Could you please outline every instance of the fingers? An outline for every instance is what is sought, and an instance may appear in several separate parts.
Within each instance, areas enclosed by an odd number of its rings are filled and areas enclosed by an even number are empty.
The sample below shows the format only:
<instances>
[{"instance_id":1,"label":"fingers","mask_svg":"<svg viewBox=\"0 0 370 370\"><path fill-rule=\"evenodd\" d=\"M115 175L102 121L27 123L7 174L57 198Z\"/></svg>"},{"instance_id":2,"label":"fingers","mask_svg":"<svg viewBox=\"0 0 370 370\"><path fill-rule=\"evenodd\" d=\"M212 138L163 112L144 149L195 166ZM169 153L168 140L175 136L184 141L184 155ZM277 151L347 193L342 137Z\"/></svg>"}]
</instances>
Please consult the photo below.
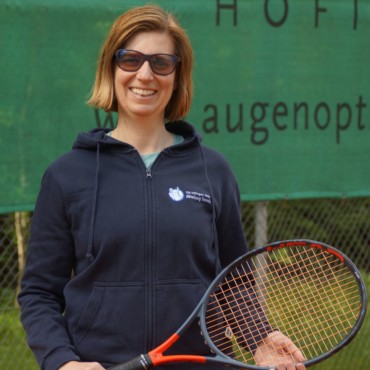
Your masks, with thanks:
<instances>
[{"instance_id":1,"label":"fingers","mask_svg":"<svg viewBox=\"0 0 370 370\"><path fill-rule=\"evenodd\" d=\"M305 361L305 358L302 353L299 349L293 342L290 338L286 337L285 335L278 331L272 333L273 335L273 339L280 347L285 353L290 355L295 361L296 362L301 362Z\"/></svg>"},{"instance_id":2,"label":"fingers","mask_svg":"<svg viewBox=\"0 0 370 370\"><path fill-rule=\"evenodd\" d=\"M304 364L300 363L297 364L293 363L289 363L285 364L279 364L278 366L278 370L306 370L306 368ZM269 370L274 370L275 368L271 369Z\"/></svg>"},{"instance_id":3,"label":"fingers","mask_svg":"<svg viewBox=\"0 0 370 370\"><path fill-rule=\"evenodd\" d=\"M292 354L296 362L302 362L306 360L306 359L301 351L297 348ZM299 368L298 370L300 370Z\"/></svg>"},{"instance_id":4,"label":"fingers","mask_svg":"<svg viewBox=\"0 0 370 370\"><path fill-rule=\"evenodd\" d=\"M280 370L304 370L306 369L304 365L302 364L297 364L292 363L288 364L282 364L278 365L277 369ZM277 368L272 368L269 370L274 370ZM298 366L300 365L304 366L302 367Z\"/></svg>"},{"instance_id":5,"label":"fingers","mask_svg":"<svg viewBox=\"0 0 370 370\"><path fill-rule=\"evenodd\" d=\"M70 361L58 369L61 370L104 370L104 369L99 363L95 362L86 362Z\"/></svg>"},{"instance_id":6,"label":"fingers","mask_svg":"<svg viewBox=\"0 0 370 370\"><path fill-rule=\"evenodd\" d=\"M305 370L306 368L301 362L306 360L299 348L294 344L292 340L279 331L274 331L267 336L259 345L254 355L255 360L257 365L262 366L277 366L274 368L269 368L276 370Z\"/></svg>"},{"instance_id":7,"label":"fingers","mask_svg":"<svg viewBox=\"0 0 370 370\"><path fill-rule=\"evenodd\" d=\"M305 358L299 348L295 346L293 342L289 341L291 342L287 345L286 350L293 358L296 362L301 362L305 361Z\"/></svg>"},{"instance_id":8,"label":"fingers","mask_svg":"<svg viewBox=\"0 0 370 370\"><path fill-rule=\"evenodd\" d=\"M299 370L306 370L306 368L304 364L300 363L296 365L296 369Z\"/></svg>"}]
</instances>

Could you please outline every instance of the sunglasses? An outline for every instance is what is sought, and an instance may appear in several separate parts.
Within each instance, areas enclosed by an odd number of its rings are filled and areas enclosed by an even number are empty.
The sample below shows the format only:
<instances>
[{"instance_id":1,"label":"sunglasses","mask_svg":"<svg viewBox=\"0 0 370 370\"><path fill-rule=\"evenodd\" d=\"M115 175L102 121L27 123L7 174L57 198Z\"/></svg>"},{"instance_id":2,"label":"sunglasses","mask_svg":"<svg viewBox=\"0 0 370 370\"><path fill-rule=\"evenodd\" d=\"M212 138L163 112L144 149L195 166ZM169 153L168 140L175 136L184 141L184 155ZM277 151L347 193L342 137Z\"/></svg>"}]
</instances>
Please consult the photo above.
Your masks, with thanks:
<instances>
[{"instance_id":1,"label":"sunglasses","mask_svg":"<svg viewBox=\"0 0 370 370\"><path fill-rule=\"evenodd\" d=\"M173 55L169 54L155 54L149 55L133 50L120 49L115 52L115 57L119 68L125 71L132 72L138 71L141 67L145 61L148 61L151 68L153 72L159 75L168 75L172 73L175 69L177 65L181 60L178 56Z\"/></svg>"}]
</instances>

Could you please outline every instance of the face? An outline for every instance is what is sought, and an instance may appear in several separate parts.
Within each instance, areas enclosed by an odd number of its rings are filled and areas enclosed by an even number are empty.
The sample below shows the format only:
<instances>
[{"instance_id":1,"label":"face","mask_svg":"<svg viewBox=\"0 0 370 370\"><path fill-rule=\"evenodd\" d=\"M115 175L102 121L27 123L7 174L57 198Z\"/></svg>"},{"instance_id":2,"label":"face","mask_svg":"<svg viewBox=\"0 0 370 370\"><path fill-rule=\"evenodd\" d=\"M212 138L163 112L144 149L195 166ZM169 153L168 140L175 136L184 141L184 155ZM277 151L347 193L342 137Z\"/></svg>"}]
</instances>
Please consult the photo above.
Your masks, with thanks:
<instances>
[{"instance_id":1,"label":"face","mask_svg":"<svg viewBox=\"0 0 370 370\"><path fill-rule=\"evenodd\" d=\"M149 118L161 120L163 122L165 109L171 97L175 87L175 71L169 75L160 75L156 74L152 71L148 61L145 61L138 71L134 72L129 72L116 67L114 80L115 92L118 104L118 113L119 117L135 119L142 118ZM155 54L159 53L170 54L174 54L174 46L172 38L166 33L154 32L143 32L135 35L124 45L124 48L138 51L144 54Z\"/></svg>"}]
</instances>

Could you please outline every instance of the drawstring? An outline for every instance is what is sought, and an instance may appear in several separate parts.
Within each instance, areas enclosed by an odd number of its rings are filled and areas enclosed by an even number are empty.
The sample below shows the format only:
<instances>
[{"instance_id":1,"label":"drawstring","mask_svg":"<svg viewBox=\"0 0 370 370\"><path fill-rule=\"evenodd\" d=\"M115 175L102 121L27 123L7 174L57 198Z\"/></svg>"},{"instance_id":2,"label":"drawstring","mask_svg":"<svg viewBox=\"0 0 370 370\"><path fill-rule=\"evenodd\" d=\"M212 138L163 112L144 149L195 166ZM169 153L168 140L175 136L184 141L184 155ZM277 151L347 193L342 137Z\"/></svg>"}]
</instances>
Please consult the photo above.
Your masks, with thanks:
<instances>
[{"instance_id":1,"label":"drawstring","mask_svg":"<svg viewBox=\"0 0 370 370\"><path fill-rule=\"evenodd\" d=\"M93 194L92 201L90 221L88 240L88 243L86 255L86 259L90 262L92 262L94 258L92 251L93 247L94 230L95 222L96 207L97 203L98 185L98 181L100 161L100 145L98 141L97 143L96 156L96 170L95 174Z\"/></svg>"},{"instance_id":2,"label":"drawstring","mask_svg":"<svg viewBox=\"0 0 370 370\"><path fill-rule=\"evenodd\" d=\"M204 165L204 169L206 178L210 191L211 198L212 212L212 243L214 244L216 257L216 272L215 270L216 276L221 270L221 264L219 256L219 251L217 234L216 225L216 221L215 200L210 180L208 174L207 165L204 152L202 147L203 146L199 144L200 149Z\"/></svg>"},{"instance_id":3,"label":"drawstring","mask_svg":"<svg viewBox=\"0 0 370 370\"><path fill-rule=\"evenodd\" d=\"M100 144L101 143L97 142L96 155L96 168L93 193L92 200L90 221L89 230L87 251L85 256L89 263L94 260L94 256L92 252L93 248L94 231L96 211L99 180L100 154ZM217 238L216 223L216 214L214 200L214 196L210 180L208 175L207 166L205 155L203 150L202 145L199 144L200 149L204 165L204 169L207 182L210 190L212 210L212 243L214 244L215 248L216 257L217 261L216 272L217 273L221 270L221 266L219 258L219 251Z\"/></svg>"}]
</instances>

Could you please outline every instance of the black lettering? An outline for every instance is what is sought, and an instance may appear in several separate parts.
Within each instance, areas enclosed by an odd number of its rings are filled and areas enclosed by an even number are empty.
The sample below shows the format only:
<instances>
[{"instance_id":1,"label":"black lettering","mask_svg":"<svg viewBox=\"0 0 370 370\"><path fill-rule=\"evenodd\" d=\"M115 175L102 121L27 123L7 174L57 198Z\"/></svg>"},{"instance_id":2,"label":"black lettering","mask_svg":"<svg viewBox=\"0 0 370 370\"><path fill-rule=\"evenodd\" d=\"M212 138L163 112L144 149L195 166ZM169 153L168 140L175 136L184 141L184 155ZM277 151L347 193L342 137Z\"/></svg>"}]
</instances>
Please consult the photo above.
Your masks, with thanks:
<instances>
[{"instance_id":1,"label":"black lettering","mask_svg":"<svg viewBox=\"0 0 370 370\"><path fill-rule=\"evenodd\" d=\"M350 127L352 115L352 113L350 105L346 103L340 103L342 104L337 104L337 115L336 119L337 123L336 132L336 141L338 145L340 142L340 131L346 130ZM343 109L346 109L347 113L346 112L347 119L344 125L342 124L342 120L341 118Z\"/></svg>"},{"instance_id":2,"label":"black lettering","mask_svg":"<svg viewBox=\"0 0 370 370\"><path fill-rule=\"evenodd\" d=\"M269 104L267 103L258 102L254 104L253 104L251 108L251 116L253 121L251 127L252 134L251 135L251 142L256 145L261 145L267 142L269 135L268 129L265 127L256 127L256 124L263 122L266 116L266 108L267 108ZM256 116L256 110L260 110L260 115Z\"/></svg>"},{"instance_id":3,"label":"black lettering","mask_svg":"<svg viewBox=\"0 0 370 370\"><path fill-rule=\"evenodd\" d=\"M358 18L358 0L354 0L354 12L353 29L356 30L357 30Z\"/></svg>"},{"instance_id":4,"label":"black lettering","mask_svg":"<svg viewBox=\"0 0 370 370\"><path fill-rule=\"evenodd\" d=\"M94 112L95 110L96 127L101 128L108 128L106 127L114 128L115 126L112 114L111 112L107 112L107 113L103 122L101 121L100 116L99 109L95 109Z\"/></svg>"},{"instance_id":5,"label":"black lettering","mask_svg":"<svg viewBox=\"0 0 370 370\"><path fill-rule=\"evenodd\" d=\"M319 5L319 1L321 0L315 0L315 28L318 28L319 24L319 13L323 13L327 12L327 8L320 8Z\"/></svg>"},{"instance_id":6,"label":"black lettering","mask_svg":"<svg viewBox=\"0 0 370 370\"><path fill-rule=\"evenodd\" d=\"M239 104L239 119L234 127L232 127L231 122L230 104L227 104L226 109L226 120L227 130L230 132L234 132L238 130L241 131L243 131L243 105L241 104Z\"/></svg>"},{"instance_id":7,"label":"black lettering","mask_svg":"<svg viewBox=\"0 0 370 370\"><path fill-rule=\"evenodd\" d=\"M358 129L361 130L365 129L365 125L362 122L362 109L367 107L367 105L363 103L362 96L359 96L359 100L357 105L356 103L356 107L358 108L358 119L357 121Z\"/></svg>"},{"instance_id":8,"label":"black lettering","mask_svg":"<svg viewBox=\"0 0 370 370\"><path fill-rule=\"evenodd\" d=\"M316 126L321 130L325 130L328 126L329 125L331 116L329 106L324 102L320 102L316 107L314 115L315 121ZM324 123L322 125L319 121L319 111L322 110L322 107L326 113L326 119Z\"/></svg>"},{"instance_id":9,"label":"black lettering","mask_svg":"<svg viewBox=\"0 0 370 370\"><path fill-rule=\"evenodd\" d=\"M282 102L280 102L276 104L273 111L273 122L275 126L278 130L284 130L287 128L287 124L282 124L284 125L279 124L278 119L278 117L287 117L288 113L288 109L286 104Z\"/></svg>"},{"instance_id":10,"label":"black lettering","mask_svg":"<svg viewBox=\"0 0 370 370\"><path fill-rule=\"evenodd\" d=\"M288 0L283 0L284 6L284 12L280 20L276 21L275 21L271 18L268 8L269 10L269 0L265 0L264 5L264 10L266 19L269 24L274 27L278 27L282 26L285 22L288 16L289 9L288 4Z\"/></svg>"},{"instance_id":11,"label":"black lettering","mask_svg":"<svg viewBox=\"0 0 370 370\"><path fill-rule=\"evenodd\" d=\"M304 102L297 104L296 102L294 105L294 129L297 130L298 126L298 114L301 109L304 108L305 129L307 130L308 128L308 118L309 120L308 113L309 109L308 108L308 104Z\"/></svg>"},{"instance_id":12,"label":"black lettering","mask_svg":"<svg viewBox=\"0 0 370 370\"><path fill-rule=\"evenodd\" d=\"M216 7L217 5L216 20L216 25L219 26L220 26L221 11L224 10L232 10L233 12L233 25L236 26L237 26L237 0L233 0L231 5L231 3L224 4L226 3L221 3L221 0L217 0Z\"/></svg>"},{"instance_id":13,"label":"black lettering","mask_svg":"<svg viewBox=\"0 0 370 370\"><path fill-rule=\"evenodd\" d=\"M219 133L218 124L218 110L216 105L212 104L205 105L204 112L207 112L210 108L213 112L213 115L209 117L203 121L203 129L205 133Z\"/></svg>"}]
</instances>

